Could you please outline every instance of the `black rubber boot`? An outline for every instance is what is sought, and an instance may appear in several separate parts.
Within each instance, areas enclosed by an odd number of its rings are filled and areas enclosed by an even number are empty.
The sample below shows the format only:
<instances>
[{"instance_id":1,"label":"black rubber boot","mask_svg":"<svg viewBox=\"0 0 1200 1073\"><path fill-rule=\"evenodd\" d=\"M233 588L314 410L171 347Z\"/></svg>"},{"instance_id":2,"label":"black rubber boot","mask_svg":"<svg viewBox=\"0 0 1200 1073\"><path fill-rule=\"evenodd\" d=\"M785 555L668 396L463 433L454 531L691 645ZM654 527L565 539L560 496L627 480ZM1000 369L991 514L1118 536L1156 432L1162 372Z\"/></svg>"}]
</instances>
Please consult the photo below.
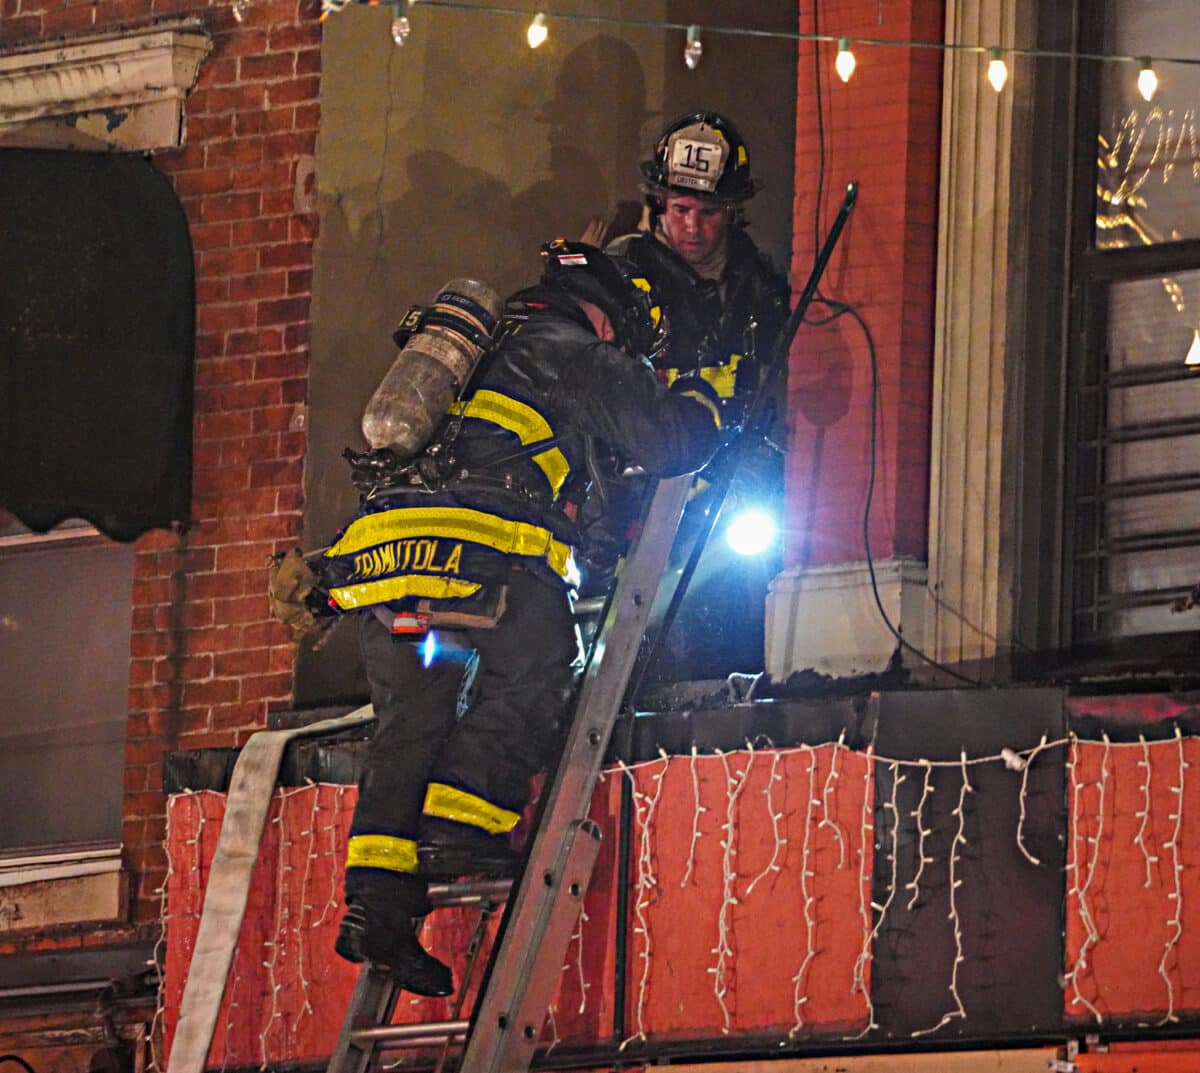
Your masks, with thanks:
<instances>
[{"instance_id":1,"label":"black rubber boot","mask_svg":"<svg viewBox=\"0 0 1200 1073\"><path fill-rule=\"evenodd\" d=\"M353 963L368 961L387 972L400 987L426 997L443 997L453 993L453 979L449 967L423 949L417 938L421 918L428 910L424 880L408 874L390 874L370 869L351 868L346 873L346 896L348 907L340 925L334 947L339 956Z\"/></svg>"},{"instance_id":2,"label":"black rubber boot","mask_svg":"<svg viewBox=\"0 0 1200 1073\"><path fill-rule=\"evenodd\" d=\"M350 905L342 920L335 943L335 951L346 960L355 963L367 961L386 972L401 987L416 994L428 997L444 997L453 993L453 980L450 968L421 947L415 933L420 922L407 918L393 925L384 925L366 905Z\"/></svg>"}]
</instances>

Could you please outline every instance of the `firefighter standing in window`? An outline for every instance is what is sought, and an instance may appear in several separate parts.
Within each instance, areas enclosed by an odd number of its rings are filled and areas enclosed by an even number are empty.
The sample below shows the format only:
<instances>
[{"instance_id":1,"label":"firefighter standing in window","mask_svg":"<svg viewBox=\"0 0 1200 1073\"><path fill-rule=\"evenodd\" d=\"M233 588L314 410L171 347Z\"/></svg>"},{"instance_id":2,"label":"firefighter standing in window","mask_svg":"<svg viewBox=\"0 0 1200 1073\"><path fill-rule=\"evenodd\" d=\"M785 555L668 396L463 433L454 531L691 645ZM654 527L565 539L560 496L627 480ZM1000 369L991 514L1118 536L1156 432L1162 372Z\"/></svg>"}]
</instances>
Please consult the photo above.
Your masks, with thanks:
<instances>
[{"instance_id":1,"label":"firefighter standing in window","mask_svg":"<svg viewBox=\"0 0 1200 1073\"><path fill-rule=\"evenodd\" d=\"M424 450L380 479L388 448L357 457L357 483L368 490L360 510L320 562L320 582L339 611L359 611L361 648L379 727L366 760L348 846L345 889L348 906L335 946L343 958L386 966L402 988L435 997L451 993L451 972L418 943L413 920L425 914L428 878L509 869L515 857L507 842L527 803L530 777L554 758L578 653L569 593L577 581L573 552L578 540L570 506L590 485L619 476L618 466L636 466L657 477L689 472L703 466L719 443L720 403L706 382L690 376L664 388L644 359L662 347L666 327L646 277L632 265L585 244L557 240L542 249L545 270L539 285L517 293L505 305L497 346L487 350ZM468 700L457 716L464 664L447 660L425 665L419 644L430 624L457 628L456 639L478 657ZM449 297L478 324L487 328L488 313L471 301Z\"/></svg>"},{"instance_id":2,"label":"firefighter standing in window","mask_svg":"<svg viewBox=\"0 0 1200 1073\"><path fill-rule=\"evenodd\" d=\"M641 164L649 230L615 239L607 251L627 258L654 279L672 327L669 345L654 363L667 383L684 374L700 375L721 396L726 437L737 435L789 311L789 286L745 231L742 207L760 186L750 171L748 150L732 121L714 111L687 114L666 127L657 141L652 158ZM766 585L778 566L775 554L721 568L719 547L707 555L649 678L712 678L761 669ZM737 505L782 510L785 377L776 375L770 396L743 455L726 513L731 515ZM704 476L714 479L732 454L724 450ZM706 505L702 493L689 509L693 524Z\"/></svg>"}]
</instances>

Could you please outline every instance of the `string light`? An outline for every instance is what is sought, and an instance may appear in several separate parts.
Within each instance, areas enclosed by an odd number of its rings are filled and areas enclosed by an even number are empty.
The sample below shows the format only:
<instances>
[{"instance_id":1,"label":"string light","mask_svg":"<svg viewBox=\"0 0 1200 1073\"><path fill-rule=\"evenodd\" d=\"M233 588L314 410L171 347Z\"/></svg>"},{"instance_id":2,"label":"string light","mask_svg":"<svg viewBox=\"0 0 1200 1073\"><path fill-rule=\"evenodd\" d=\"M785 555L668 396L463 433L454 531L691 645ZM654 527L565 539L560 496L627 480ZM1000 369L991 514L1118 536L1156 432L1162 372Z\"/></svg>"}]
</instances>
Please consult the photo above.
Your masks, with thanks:
<instances>
[{"instance_id":1,"label":"string light","mask_svg":"<svg viewBox=\"0 0 1200 1073\"><path fill-rule=\"evenodd\" d=\"M526 32L527 43L531 49L536 49L547 40L548 34L547 18L544 12L539 11L534 16Z\"/></svg>"},{"instance_id":2,"label":"string light","mask_svg":"<svg viewBox=\"0 0 1200 1073\"><path fill-rule=\"evenodd\" d=\"M835 61L835 69L842 82L848 82L856 67L856 58L850 48L850 38L841 36L838 40L838 49Z\"/></svg>"},{"instance_id":3,"label":"string light","mask_svg":"<svg viewBox=\"0 0 1200 1073\"><path fill-rule=\"evenodd\" d=\"M1154 75L1152 63L1200 66L1200 57L1190 56L1151 57L1076 51L896 38L856 38L857 44L873 47L897 47L915 50L974 53L992 57L991 64L1005 56L1092 61L1139 65L1139 89L1142 81L1141 71ZM839 44L849 40L839 35L776 30L739 26L707 26L709 35L740 36L814 43L825 42ZM561 20L590 24L624 26L632 28L687 31L691 24L589 12L561 13L555 15ZM427 7L488 14L524 17L528 10L497 4L480 4L464 0L422 0ZM379 0L322 0L322 19L353 2L373 4ZM248 6L249 0L233 0L233 4Z\"/></svg>"},{"instance_id":4,"label":"string light","mask_svg":"<svg viewBox=\"0 0 1200 1073\"><path fill-rule=\"evenodd\" d=\"M716 964L707 971L714 976L714 995L721 1010L723 1023L722 1032L728 1035L732 1023L729 1009L725 1000L728 988L729 961L734 953L730 938L729 916L738 901L735 892L736 873L733 862L737 852L735 841L735 818L737 801L748 780L755 758L754 748L747 742L748 757L746 766L736 780L731 773L726 752L716 750L724 771L727 796L726 821L722 827L723 871L722 903L718 918L718 940L711 952L717 955Z\"/></svg>"},{"instance_id":5,"label":"string light","mask_svg":"<svg viewBox=\"0 0 1200 1073\"><path fill-rule=\"evenodd\" d=\"M987 79L997 93L1002 91L1008 79L1008 69L1000 49L994 47L990 52L990 58L987 69Z\"/></svg>"},{"instance_id":6,"label":"string light","mask_svg":"<svg viewBox=\"0 0 1200 1073\"><path fill-rule=\"evenodd\" d=\"M1072 788L1071 847L1073 860L1067 864L1068 872L1073 872L1072 885L1068 891L1068 899L1073 893L1079 908L1079 916L1086 933L1071 970L1066 975L1074 993L1072 1004L1085 1006L1098 1024L1104 1020L1097 1007L1083 995L1080 986L1080 976L1087 968L1089 950L1101 937L1091 913L1088 896L1098 855L1100 833L1103 825L1103 807L1108 774L1109 741L1105 734L1100 780L1098 784L1099 802L1096 836L1087 836L1076 832L1082 832L1082 819L1080 803L1083 787L1082 782L1074 775L1079 753L1079 742L1073 739L1068 768ZM1080 841L1084 842L1083 854L1087 854L1087 843L1094 847L1085 877L1081 880L1083 858L1077 848Z\"/></svg>"},{"instance_id":7,"label":"string light","mask_svg":"<svg viewBox=\"0 0 1200 1073\"><path fill-rule=\"evenodd\" d=\"M242 23L251 5L250 0L233 0L231 7L232 14L236 22Z\"/></svg>"},{"instance_id":8,"label":"string light","mask_svg":"<svg viewBox=\"0 0 1200 1073\"><path fill-rule=\"evenodd\" d=\"M694 23L687 27L687 35L684 53L684 61L689 70L696 70L703 56L703 45L700 33L700 27Z\"/></svg>"},{"instance_id":9,"label":"string light","mask_svg":"<svg viewBox=\"0 0 1200 1073\"><path fill-rule=\"evenodd\" d=\"M1142 97L1147 103L1151 102L1158 88L1158 79L1149 57L1144 57L1140 62L1140 68L1137 80L1137 87Z\"/></svg>"},{"instance_id":10,"label":"string light","mask_svg":"<svg viewBox=\"0 0 1200 1073\"><path fill-rule=\"evenodd\" d=\"M394 43L398 46L404 45L411 32L411 26L407 14L407 0L396 0L393 4L393 19L391 25L391 35Z\"/></svg>"}]
</instances>

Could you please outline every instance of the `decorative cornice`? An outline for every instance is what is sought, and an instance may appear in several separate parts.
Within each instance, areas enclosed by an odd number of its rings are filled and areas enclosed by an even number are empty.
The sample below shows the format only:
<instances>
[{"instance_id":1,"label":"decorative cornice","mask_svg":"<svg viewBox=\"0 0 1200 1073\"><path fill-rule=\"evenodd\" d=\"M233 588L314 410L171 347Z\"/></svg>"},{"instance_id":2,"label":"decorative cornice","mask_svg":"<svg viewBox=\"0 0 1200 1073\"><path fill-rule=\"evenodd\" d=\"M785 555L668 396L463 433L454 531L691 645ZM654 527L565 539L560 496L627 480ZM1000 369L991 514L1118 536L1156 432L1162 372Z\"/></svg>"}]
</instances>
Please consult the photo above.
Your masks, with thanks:
<instances>
[{"instance_id":1,"label":"decorative cornice","mask_svg":"<svg viewBox=\"0 0 1200 1073\"><path fill-rule=\"evenodd\" d=\"M176 147L182 144L183 101L195 82L200 64L213 45L208 34L197 22L63 40L49 47L43 43L0 54L0 144L8 146L111 148L144 150Z\"/></svg>"}]
</instances>

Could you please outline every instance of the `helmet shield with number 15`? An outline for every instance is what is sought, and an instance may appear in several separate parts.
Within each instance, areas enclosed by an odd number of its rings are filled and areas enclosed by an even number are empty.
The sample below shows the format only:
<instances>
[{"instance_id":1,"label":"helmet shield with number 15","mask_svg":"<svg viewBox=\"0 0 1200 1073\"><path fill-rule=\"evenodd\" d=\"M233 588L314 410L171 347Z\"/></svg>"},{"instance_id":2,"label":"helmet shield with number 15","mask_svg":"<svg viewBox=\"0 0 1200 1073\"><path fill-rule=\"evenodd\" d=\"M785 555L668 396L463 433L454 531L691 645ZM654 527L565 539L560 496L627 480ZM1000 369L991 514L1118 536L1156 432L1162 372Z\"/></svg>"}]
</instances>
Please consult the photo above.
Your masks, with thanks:
<instances>
[{"instance_id":1,"label":"helmet shield with number 15","mask_svg":"<svg viewBox=\"0 0 1200 1073\"><path fill-rule=\"evenodd\" d=\"M759 185L750 173L747 148L736 128L727 118L715 112L696 112L678 119L664 130L656 145L653 158L642 163L643 188L648 195L660 201L666 193L671 192L711 199L730 205L741 203L754 195Z\"/></svg>"}]
</instances>

